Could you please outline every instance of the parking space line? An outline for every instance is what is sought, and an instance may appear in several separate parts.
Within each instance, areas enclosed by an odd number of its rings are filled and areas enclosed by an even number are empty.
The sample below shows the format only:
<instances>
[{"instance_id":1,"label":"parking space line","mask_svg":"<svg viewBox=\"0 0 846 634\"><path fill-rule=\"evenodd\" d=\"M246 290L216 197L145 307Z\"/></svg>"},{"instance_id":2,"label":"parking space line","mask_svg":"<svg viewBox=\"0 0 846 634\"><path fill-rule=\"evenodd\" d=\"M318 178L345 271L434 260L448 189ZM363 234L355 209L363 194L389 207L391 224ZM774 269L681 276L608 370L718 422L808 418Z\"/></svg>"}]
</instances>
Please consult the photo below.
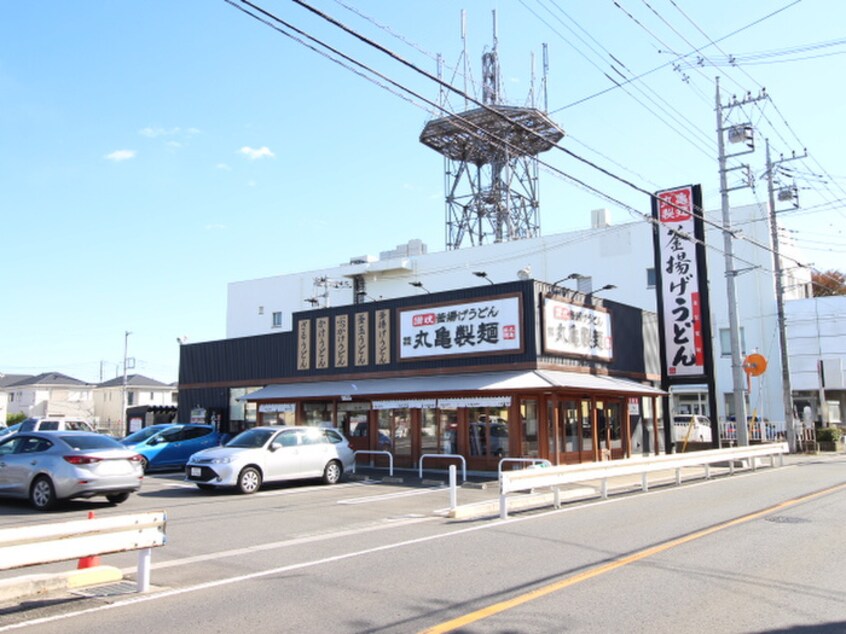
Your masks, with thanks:
<instances>
[{"instance_id":1,"label":"parking space line","mask_svg":"<svg viewBox=\"0 0 846 634\"><path fill-rule=\"evenodd\" d=\"M389 500L412 496L428 494L435 492L441 492L446 490L443 486L433 487L434 488L419 489L382 494L356 498L352 498L348 500L339 500L337 503L341 505L355 505Z\"/></svg>"}]
</instances>

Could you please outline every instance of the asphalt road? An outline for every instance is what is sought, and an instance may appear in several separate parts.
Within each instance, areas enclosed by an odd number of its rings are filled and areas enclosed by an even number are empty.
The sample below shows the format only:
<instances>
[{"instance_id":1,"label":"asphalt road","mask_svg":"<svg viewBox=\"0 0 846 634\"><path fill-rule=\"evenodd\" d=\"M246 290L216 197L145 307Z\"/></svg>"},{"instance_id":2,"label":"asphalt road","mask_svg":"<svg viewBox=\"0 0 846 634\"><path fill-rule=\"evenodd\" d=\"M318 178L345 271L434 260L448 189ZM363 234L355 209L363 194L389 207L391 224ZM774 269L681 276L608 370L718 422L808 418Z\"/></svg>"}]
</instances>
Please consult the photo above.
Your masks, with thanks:
<instances>
[{"instance_id":1,"label":"asphalt road","mask_svg":"<svg viewBox=\"0 0 846 634\"><path fill-rule=\"evenodd\" d=\"M0 501L0 527L84 517L91 509L101 516L161 508L168 512L168 545L153 552L152 592L138 596L127 582L87 593L56 596L0 607L0 633L19 628L41 634L100 631L126 634L158 632L644 632L846 632L846 575L842 526L846 511L846 455L810 458L790 457L785 467L691 482L681 486L651 486L649 493L618 494L603 502L598 499L519 513L504 522L495 516L459 521L442 516L449 503L448 490L421 486L349 482L329 487L312 483L272 487L252 496L200 492L171 473L148 478L141 493L117 508L98 502L72 502L48 516L32 512L24 503ZM136 555L104 556L103 563L120 566L133 578ZM495 488L487 491L459 490L459 503L495 497Z\"/></svg>"}]
</instances>

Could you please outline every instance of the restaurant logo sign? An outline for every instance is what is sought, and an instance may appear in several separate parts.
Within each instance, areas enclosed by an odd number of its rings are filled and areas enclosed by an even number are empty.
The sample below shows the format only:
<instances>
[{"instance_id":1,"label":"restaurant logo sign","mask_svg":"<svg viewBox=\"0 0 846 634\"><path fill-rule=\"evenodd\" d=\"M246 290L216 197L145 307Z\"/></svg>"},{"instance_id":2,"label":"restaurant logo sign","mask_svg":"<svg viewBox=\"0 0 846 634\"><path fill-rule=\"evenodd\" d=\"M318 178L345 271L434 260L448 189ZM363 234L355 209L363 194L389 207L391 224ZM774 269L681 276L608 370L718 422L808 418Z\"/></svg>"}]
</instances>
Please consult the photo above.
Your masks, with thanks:
<instances>
[{"instance_id":1,"label":"restaurant logo sign","mask_svg":"<svg viewBox=\"0 0 846 634\"><path fill-rule=\"evenodd\" d=\"M611 361L613 353L610 312L588 308L584 306L546 297L543 304L544 328L544 348L547 353L584 357Z\"/></svg>"},{"instance_id":2,"label":"restaurant logo sign","mask_svg":"<svg viewBox=\"0 0 846 634\"><path fill-rule=\"evenodd\" d=\"M707 287L701 282L705 273L704 232L701 205L700 186L685 186L655 193L653 200L653 216L656 220L656 273L659 291L659 312L662 323L662 337L665 373L668 380L675 378L689 379L705 375L705 334L704 309L707 304Z\"/></svg>"},{"instance_id":3,"label":"restaurant logo sign","mask_svg":"<svg viewBox=\"0 0 846 634\"><path fill-rule=\"evenodd\" d=\"M520 352L523 348L521 317L521 297L517 295L465 303L444 304L399 311L400 360L405 360L431 357L506 352Z\"/></svg>"}]
</instances>

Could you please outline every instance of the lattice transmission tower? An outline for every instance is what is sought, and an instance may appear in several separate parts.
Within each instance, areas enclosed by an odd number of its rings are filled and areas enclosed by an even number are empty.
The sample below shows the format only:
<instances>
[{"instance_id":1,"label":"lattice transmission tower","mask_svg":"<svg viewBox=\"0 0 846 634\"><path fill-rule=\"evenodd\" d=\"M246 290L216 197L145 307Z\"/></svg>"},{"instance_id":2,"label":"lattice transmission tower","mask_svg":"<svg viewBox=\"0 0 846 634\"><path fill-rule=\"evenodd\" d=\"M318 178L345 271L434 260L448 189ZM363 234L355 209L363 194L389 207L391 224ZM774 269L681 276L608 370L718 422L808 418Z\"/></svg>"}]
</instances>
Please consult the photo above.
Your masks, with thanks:
<instances>
[{"instance_id":1,"label":"lattice transmission tower","mask_svg":"<svg viewBox=\"0 0 846 634\"><path fill-rule=\"evenodd\" d=\"M540 235L538 176L538 154L548 150L564 137L564 132L546 115L546 82L548 69L547 48L543 45L543 111L535 106L534 73L527 107L508 106L501 102L500 72L497 48L496 12L493 13L493 47L482 56L482 106L468 109L467 85L469 72L467 68L465 17L462 11L465 111L428 121L420 136L420 142L443 155L445 167L446 249L536 237ZM441 89L440 106L446 110L448 94ZM438 76L442 78L442 64L439 57Z\"/></svg>"}]
</instances>

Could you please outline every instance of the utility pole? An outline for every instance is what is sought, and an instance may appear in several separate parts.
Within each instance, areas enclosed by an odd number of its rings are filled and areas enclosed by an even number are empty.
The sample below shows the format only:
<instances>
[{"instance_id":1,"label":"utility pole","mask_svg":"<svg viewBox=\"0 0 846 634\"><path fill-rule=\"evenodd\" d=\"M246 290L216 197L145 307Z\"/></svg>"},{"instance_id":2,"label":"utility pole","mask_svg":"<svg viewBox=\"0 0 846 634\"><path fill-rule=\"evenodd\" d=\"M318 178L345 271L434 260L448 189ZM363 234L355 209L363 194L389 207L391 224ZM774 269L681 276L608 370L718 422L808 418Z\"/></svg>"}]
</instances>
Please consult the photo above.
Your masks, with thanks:
<instances>
[{"instance_id":1,"label":"utility pole","mask_svg":"<svg viewBox=\"0 0 846 634\"><path fill-rule=\"evenodd\" d=\"M737 297L735 279L740 272L735 267L732 242L734 235L731 226L729 199L729 191L743 187L751 186L752 182L748 175L749 168L747 164L739 169L747 170L747 183L740 187L728 188L726 159L744 154L754 152L754 144L753 129L751 123L728 125L725 122L733 109L767 98L764 92L759 97L752 97L750 93L740 102L734 96L726 107L721 103L719 77L716 77L716 109L722 218L722 229L724 245L731 355L732 378L737 440L738 446L749 446L749 440L746 416L743 369L740 346L740 332L737 311ZM724 133L728 133L729 143L744 143L748 149L726 156ZM724 110L728 111L724 119Z\"/></svg>"},{"instance_id":2,"label":"utility pole","mask_svg":"<svg viewBox=\"0 0 846 634\"><path fill-rule=\"evenodd\" d=\"M776 293L779 339L781 359L783 394L783 404L788 443L790 452L795 454L796 448L796 433L794 425L792 394L789 369L789 358L787 346L785 313L784 306L783 274L779 247L778 226L777 226L773 175L775 166L785 162L799 159L804 157L781 158L774 163L771 159L769 139L766 139L766 166L769 200L769 215L771 235L774 257L774 270ZM795 200L794 205L799 203Z\"/></svg>"},{"instance_id":3,"label":"utility pole","mask_svg":"<svg viewBox=\"0 0 846 634\"><path fill-rule=\"evenodd\" d=\"M128 343L128 338L131 333L130 331L125 331L125 339L123 365L122 396L122 407L120 419L122 425L121 434L129 433L126 423L126 411L128 406L127 401L127 389Z\"/></svg>"}]
</instances>

